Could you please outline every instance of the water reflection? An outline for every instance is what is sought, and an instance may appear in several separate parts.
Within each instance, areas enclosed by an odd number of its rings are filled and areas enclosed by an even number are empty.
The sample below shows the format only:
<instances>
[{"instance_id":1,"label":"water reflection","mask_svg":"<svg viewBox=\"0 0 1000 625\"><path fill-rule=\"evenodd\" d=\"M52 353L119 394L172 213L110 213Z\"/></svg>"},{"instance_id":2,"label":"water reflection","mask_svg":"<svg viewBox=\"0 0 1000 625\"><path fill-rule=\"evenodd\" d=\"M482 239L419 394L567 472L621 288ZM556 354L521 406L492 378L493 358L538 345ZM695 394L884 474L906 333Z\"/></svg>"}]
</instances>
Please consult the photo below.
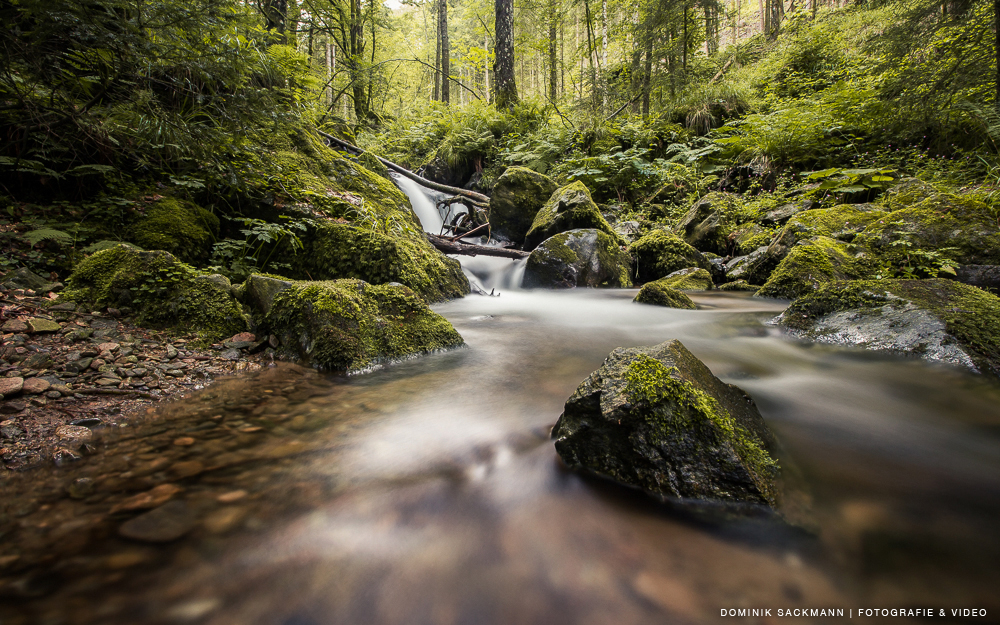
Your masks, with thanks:
<instances>
[{"instance_id":1,"label":"water reflection","mask_svg":"<svg viewBox=\"0 0 1000 625\"><path fill-rule=\"evenodd\" d=\"M565 293L509 291L499 298L470 297L438 307L465 337L468 348L411 360L362 377L335 378L287 365L219 384L163 409L158 419L131 431L108 434L93 456L72 467L40 471L7 482L3 506L2 611L4 623L182 623L240 624L417 623L698 623L714 621L723 607L983 607L996 611L1000 548L994 527L1000 507L1000 388L992 381L923 363L789 341L765 323L782 305L733 295L697 296L702 311L682 311L632 304L633 291L576 290ZM774 519L715 520L652 502L641 495L561 471L546 435L568 396L614 347L655 343L677 337L719 375L752 392L803 483L799 528ZM144 513L157 495L182 504L167 521L187 524L180 539L158 543L155 523L145 536L122 536L121 527Z\"/></svg>"}]
</instances>

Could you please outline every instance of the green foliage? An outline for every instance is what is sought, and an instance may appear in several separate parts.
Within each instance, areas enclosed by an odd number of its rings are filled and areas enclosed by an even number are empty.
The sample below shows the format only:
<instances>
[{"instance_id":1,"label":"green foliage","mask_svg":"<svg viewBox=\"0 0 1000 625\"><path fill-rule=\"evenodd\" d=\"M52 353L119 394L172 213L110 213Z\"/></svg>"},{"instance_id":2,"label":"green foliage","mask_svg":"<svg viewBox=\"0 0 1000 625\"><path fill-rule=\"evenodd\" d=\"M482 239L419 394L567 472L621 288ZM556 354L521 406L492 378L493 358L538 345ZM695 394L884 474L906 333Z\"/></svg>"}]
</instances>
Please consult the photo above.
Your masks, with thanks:
<instances>
[{"instance_id":1,"label":"green foliage","mask_svg":"<svg viewBox=\"0 0 1000 625\"><path fill-rule=\"evenodd\" d=\"M236 218L232 220L245 226L238 231L245 237L241 240L229 238L216 242L212 249L212 267L235 282L242 282L252 273L278 273L292 268L289 263L271 261L274 254L285 245L293 255L304 248L298 233L304 233L308 227L316 224L312 219L280 216L287 223L272 223L252 218Z\"/></svg>"}]
</instances>

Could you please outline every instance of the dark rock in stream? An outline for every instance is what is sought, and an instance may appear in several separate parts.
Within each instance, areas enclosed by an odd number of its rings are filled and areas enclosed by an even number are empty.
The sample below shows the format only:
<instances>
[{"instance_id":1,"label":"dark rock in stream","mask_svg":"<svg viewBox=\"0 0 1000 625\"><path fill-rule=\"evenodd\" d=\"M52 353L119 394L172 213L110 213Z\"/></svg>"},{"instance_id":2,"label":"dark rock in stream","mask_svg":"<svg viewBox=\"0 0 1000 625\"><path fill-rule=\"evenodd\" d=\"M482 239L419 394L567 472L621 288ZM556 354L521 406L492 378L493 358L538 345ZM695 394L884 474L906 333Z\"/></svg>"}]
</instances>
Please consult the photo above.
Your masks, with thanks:
<instances>
[{"instance_id":1,"label":"dark rock in stream","mask_svg":"<svg viewBox=\"0 0 1000 625\"><path fill-rule=\"evenodd\" d=\"M517 243L523 243L526 234L531 227L535 216L557 188L556 183L546 176L526 168L514 166L508 168L496 182L490 203L490 223L495 233Z\"/></svg>"},{"instance_id":2,"label":"dark rock in stream","mask_svg":"<svg viewBox=\"0 0 1000 625\"><path fill-rule=\"evenodd\" d=\"M558 454L569 467L588 471L663 497L771 505L776 505L778 497L775 481L779 469L771 454L775 442L751 398L739 388L722 382L677 340L650 347L614 349L597 372L592 373L569 399L552 432Z\"/></svg>"},{"instance_id":3,"label":"dark rock in stream","mask_svg":"<svg viewBox=\"0 0 1000 625\"><path fill-rule=\"evenodd\" d=\"M523 285L528 288L618 287L632 286L629 276L631 260L628 254L620 249L615 240L600 230L592 229L578 229L558 234L546 240L533 251L527 260Z\"/></svg>"},{"instance_id":4,"label":"dark rock in stream","mask_svg":"<svg viewBox=\"0 0 1000 625\"><path fill-rule=\"evenodd\" d=\"M813 293L797 300L776 319L794 335L819 342L855 346L916 356L928 361L952 364L978 372L992 372L1000 376L1000 298L980 289L949 280L918 280L840 281L826 284Z\"/></svg>"}]
</instances>

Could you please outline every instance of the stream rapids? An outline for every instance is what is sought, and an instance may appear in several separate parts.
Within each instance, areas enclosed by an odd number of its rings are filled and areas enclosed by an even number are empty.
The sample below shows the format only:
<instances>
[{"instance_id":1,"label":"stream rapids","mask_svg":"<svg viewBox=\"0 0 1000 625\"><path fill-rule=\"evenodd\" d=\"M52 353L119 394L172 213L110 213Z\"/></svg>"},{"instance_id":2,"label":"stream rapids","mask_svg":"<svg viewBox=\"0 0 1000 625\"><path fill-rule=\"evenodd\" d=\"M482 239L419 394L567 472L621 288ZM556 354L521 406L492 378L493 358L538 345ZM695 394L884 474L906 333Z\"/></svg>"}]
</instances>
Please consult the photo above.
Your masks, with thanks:
<instances>
[{"instance_id":1,"label":"stream rapids","mask_svg":"<svg viewBox=\"0 0 1000 625\"><path fill-rule=\"evenodd\" d=\"M156 409L155 419L105 434L93 455L65 467L41 468L8 480L2 510L8 531L0 558L0 624L193 623L224 625L433 624L437 625L710 623L725 609L838 609L885 608L984 609L994 623L1000 608L1000 534L1000 385L990 379L925 362L791 340L768 323L785 304L728 293L696 293L697 312L634 304L635 290L524 291L515 288L524 266L508 259L463 259L471 278L501 297L472 296L435 306L465 338L468 347L408 360L365 375L329 376L287 363L225 381ZM614 347L651 345L676 337L721 378L750 392L782 446L781 462L800 477L799 521L705 515L562 469L547 435L568 397ZM138 528L151 537L182 524L182 538L158 542L121 535L129 515L123 491L162 486L175 489L162 527Z\"/></svg>"}]
</instances>

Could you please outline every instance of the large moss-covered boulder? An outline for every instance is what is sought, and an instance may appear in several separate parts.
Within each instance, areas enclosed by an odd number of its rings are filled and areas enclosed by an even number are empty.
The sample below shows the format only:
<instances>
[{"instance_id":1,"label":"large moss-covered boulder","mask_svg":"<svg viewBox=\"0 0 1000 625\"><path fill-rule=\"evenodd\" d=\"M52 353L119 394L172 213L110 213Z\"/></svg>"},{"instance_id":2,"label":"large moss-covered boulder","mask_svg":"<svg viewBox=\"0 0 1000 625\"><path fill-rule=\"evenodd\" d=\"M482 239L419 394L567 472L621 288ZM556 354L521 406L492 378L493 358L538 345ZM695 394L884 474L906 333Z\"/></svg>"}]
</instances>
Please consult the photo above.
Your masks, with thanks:
<instances>
[{"instance_id":1,"label":"large moss-covered boulder","mask_svg":"<svg viewBox=\"0 0 1000 625\"><path fill-rule=\"evenodd\" d=\"M415 292L403 285L373 285L354 278L334 281L296 282L276 292L262 324L279 339L281 351L323 370L356 372L389 362L433 351L463 345L463 339L447 320L431 310Z\"/></svg>"},{"instance_id":2,"label":"large moss-covered boulder","mask_svg":"<svg viewBox=\"0 0 1000 625\"><path fill-rule=\"evenodd\" d=\"M824 236L849 242L872 223L885 217L886 213L881 206L874 204L846 204L824 209L816 209L800 212L790 219L778 237L779 243L789 247L800 241L819 236Z\"/></svg>"},{"instance_id":3,"label":"large moss-covered boulder","mask_svg":"<svg viewBox=\"0 0 1000 625\"><path fill-rule=\"evenodd\" d=\"M870 278L878 274L882 264L862 248L826 237L816 237L792 247L788 255L783 259L757 294L761 297L782 298L793 299L813 292L823 284L831 281Z\"/></svg>"},{"instance_id":4,"label":"large moss-covered boulder","mask_svg":"<svg viewBox=\"0 0 1000 625\"><path fill-rule=\"evenodd\" d=\"M820 342L855 346L916 356L930 361L954 364L975 371L1000 375L1000 298L979 288L944 279L922 280L837 281L826 284L813 293L797 300L779 316L779 322L794 334Z\"/></svg>"},{"instance_id":5,"label":"large moss-covered boulder","mask_svg":"<svg viewBox=\"0 0 1000 625\"><path fill-rule=\"evenodd\" d=\"M556 183L546 176L527 168L514 166L508 168L495 184L490 201L489 220L493 233L517 243L523 243L536 215L557 188Z\"/></svg>"},{"instance_id":6,"label":"large moss-covered boulder","mask_svg":"<svg viewBox=\"0 0 1000 625\"><path fill-rule=\"evenodd\" d=\"M924 185L907 185L888 194L887 205L889 212L879 219L870 223L858 236L856 241L867 246L890 261L910 255L913 250L936 251L961 264L1000 265L1000 234L995 213L983 202L971 196L937 192Z\"/></svg>"},{"instance_id":7,"label":"large moss-covered boulder","mask_svg":"<svg viewBox=\"0 0 1000 625\"><path fill-rule=\"evenodd\" d=\"M601 214L588 189L582 182L576 181L568 185L557 189L535 216L531 226L525 237L524 249L532 250L545 240L561 232L577 229L596 229L605 233L621 244L625 244Z\"/></svg>"},{"instance_id":8,"label":"large moss-covered boulder","mask_svg":"<svg viewBox=\"0 0 1000 625\"><path fill-rule=\"evenodd\" d=\"M190 202L170 197L165 197L158 200L145 210L145 215L126 230L126 239L145 249L152 250L163 250L169 252L184 262L197 263L207 260L211 254L213 244L218 237L220 224L219 219L209 211Z\"/></svg>"},{"instance_id":9,"label":"large moss-covered boulder","mask_svg":"<svg viewBox=\"0 0 1000 625\"><path fill-rule=\"evenodd\" d=\"M732 228L729 223L728 212L732 207L733 201L731 197L723 193L710 193L697 201L679 221L675 228L675 232L686 242L700 251L714 253L725 256L728 252L729 244L729 235Z\"/></svg>"},{"instance_id":10,"label":"large moss-covered boulder","mask_svg":"<svg viewBox=\"0 0 1000 625\"><path fill-rule=\"evenodd\" d=\"M739 388L722 382L677 340L650 347L614 349L599 369L590 375L569 399L552 432L558 454L569 467L591 472L663 497L775 505L779 499L775 483L778 466L772 455L774 440L751 398Z\"/></svg>"},{"instance_id":11,"label":"large moss-covered boulder","mask_svg":"<svg viewBox=\"0 0 1000 625\"><path fill-rule=\"evenodd\" d=\"M709 270L711 265L705 256L674 234L664 229L651 231L629 246L628 251L634 257L636 264L636 275L638 283L656 280L680 269L694 266Z\"/></svg>"},{"instance_id":12,"label":"large moss-covered boulder","mask_svg":"<svg viewBox=\"0 0 1000 625\"><path fill-rule=\"evenodd\" d=\"M142 251L126 245L119 245L113 248L98 252L80 262L69 277L64 297L98 307L132 308L138 323L155 327L176 328L186 332L196 332L210 340L222 339L247 330L249 319L229 289L164 251Z\"/></svg>"},{"instance_id":13,"label":"large moss-covered boulder","mask_svg":"<svg viewBox=\"0 0 1000 625\"><path fill-rule=\"evenodd\" d=\"M682 292L665 284L662 279L655 281L646 283L640 289L633 301L639 303L648 304L671 308L686 309L696 309L697 307L693 300L688 296Z\"/></svg>"},{"instance_id":14,"label":"large moss-covered boulder","mask_svg":"<svg viewBox=\"0 0 1000 625\"><path fill-rule=\"evenodd\" d=\"M329 221L316 222L303 237L303 249L294 253L290 251L283 257L293 267L288 273L291 278L324 280L346 278L357 278L373 284L396 282L406 285L431 303L467 295L470 287L458 261L447 257L431 246L421 234L398 233L388 234L362 227Z\"/></svg>"},{"instance_id":15,"label":"large moss-covered boulder","mask_svg":"<svg viewBox=\"0 0 1000 625\"><path fill-rule=\"evenodd\" d=\"M616 241L602 231L591 229L578 229L560 233L548 239L532 251L526 263L523 286L529 288L620 287L632 286L629 275L631 260L628 254L620 249Z\"/></svg>"}]
</instances>

